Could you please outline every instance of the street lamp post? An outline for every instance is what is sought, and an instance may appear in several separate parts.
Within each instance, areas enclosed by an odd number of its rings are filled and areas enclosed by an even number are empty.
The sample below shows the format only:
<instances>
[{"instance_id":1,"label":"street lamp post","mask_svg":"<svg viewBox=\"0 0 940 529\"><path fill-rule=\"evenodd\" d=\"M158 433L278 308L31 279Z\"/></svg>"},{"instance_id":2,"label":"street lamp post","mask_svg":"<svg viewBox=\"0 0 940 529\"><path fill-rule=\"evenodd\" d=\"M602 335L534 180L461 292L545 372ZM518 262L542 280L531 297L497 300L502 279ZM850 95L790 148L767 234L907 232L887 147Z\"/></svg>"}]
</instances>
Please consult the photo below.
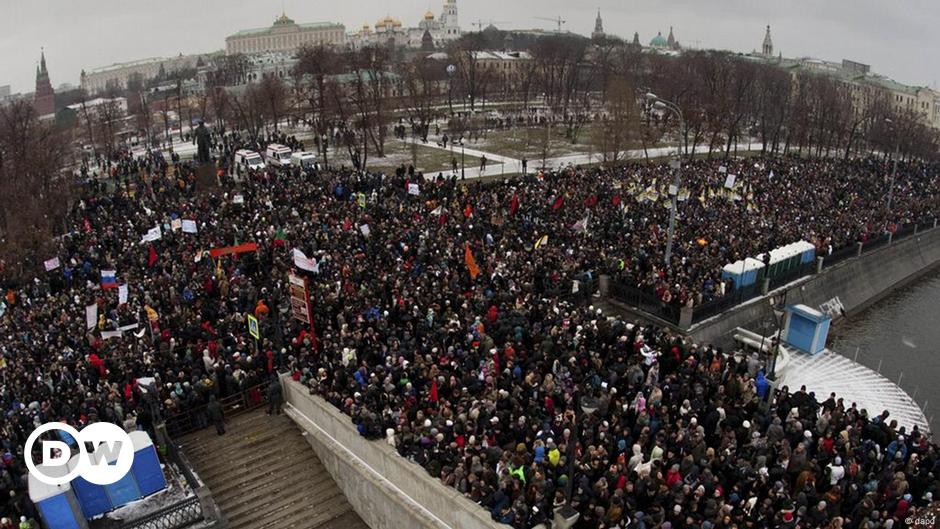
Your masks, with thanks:
<instances>
[{"instance_id":1,"label":"street lamp post","mask_svg":"<svg viewBox=\"0 0 940 529\"><path fill-rule=\"evenodd\" d=\"M660 98L652 93L646 93L645 98L652 103L657 108L666 109L675 114L679 120L680 142L677 152L677 156L678 166L674 168L674 179L672 187L669 191L672 198L672 202L669 225L667 235L667 246L665 256L665 266L668 267L670 263L674 241L676 217L678 202L677 198L681 181L681 170L682 152L685 134L685 124L683 114L677 105L669 101Z\"/></svg>"},{"instance_id":2,"label":"street lamp post","mask_svg":"<svg viewBox=\"0 0 940 529\"><path fill-rule=\"evenodd\" d=\"M884 119L889 124L890 130L895 134L895 148L892 173L891 176L887 199L887 214L890 215L892 207L894 189L895 185L898 162L900 142L899 136L893 122L889 119Z\"/></svg>"}]
</instances>

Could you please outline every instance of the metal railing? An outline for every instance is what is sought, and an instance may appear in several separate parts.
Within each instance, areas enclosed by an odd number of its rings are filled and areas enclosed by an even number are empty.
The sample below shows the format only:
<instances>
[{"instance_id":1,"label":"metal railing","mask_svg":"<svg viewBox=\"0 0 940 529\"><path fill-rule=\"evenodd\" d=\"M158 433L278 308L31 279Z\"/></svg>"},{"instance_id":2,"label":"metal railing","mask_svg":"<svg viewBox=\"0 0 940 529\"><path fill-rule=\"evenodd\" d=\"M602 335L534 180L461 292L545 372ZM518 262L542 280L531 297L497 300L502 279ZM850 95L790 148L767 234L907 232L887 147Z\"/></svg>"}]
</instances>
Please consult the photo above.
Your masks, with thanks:
<instances>
[{"instance_id":1,"label":"metal railing","mask_svg":"<svg viewBox=\"0 0 940 529\"><path fill-rule=\"evenodd\" d=\"M117 529L184 529L204 521L204 515L198 497L192 496L148 514L138 519L120 525Z\"/></svg>"},{"instance_id":2,"label":"metal railing","mask_svg":"<svg viewBox=\"0 0 940 529\"><path fill-rule=\"evenodd\" d=\"M611 297L621 302L673 324L678 324L680 310L678 306L667 304L663 302L660 298L653 293L649 292L628 284L621 280L613 281L610 286Z\"/></svg>"},{"instance_id":3,"label":"metal railing","mask_svg":"<svg viewBox=\"0 0 940 529\"><path fill-rule=\"evenodd\" d=\"M761 287L759 283L755 283L733 291L725 296L713 299L700 305L693 307L692 324L698 323L727 310L761 295Z\"/></svg>"},{"instance_id":4,"label":"metal railing","mask_svg":"<svg viewBox=\"0 0 940 529\"><path fill-rule=\"evenodd\" d=\"M226 418L259 408L265 404L263 389L267 386L266 382L246 389L234 394L218 400ZM207 403L165 418L165 422L168 434L172 437L181 436L204 428L209 425L207 414Z\"/></svg>"},{"instance_id":5,"label":"metal railing","mask_svg":"<svg viewBox=\"0 0 940 529\"><path fill-rule=\"evenodd\" d=\"M852 258L856 256L858 249L856 243L833 251L830 255L828 255L823 257L823 268L825 269Z\"/></svg>"}]
</instances>

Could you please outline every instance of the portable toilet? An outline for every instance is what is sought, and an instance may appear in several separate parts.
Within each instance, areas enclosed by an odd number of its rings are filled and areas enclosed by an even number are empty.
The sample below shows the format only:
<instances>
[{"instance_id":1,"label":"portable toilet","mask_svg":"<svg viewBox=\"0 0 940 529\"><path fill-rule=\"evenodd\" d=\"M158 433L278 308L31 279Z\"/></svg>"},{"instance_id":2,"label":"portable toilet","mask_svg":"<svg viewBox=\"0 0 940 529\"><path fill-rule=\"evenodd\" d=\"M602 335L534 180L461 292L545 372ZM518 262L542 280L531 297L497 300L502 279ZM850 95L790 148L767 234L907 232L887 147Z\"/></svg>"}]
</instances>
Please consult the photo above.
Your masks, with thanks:
<instances>
[{"instance_id":1,"label":"portable toilet","mask_svg":"<svg viewBox=\"0 0 940 529\"><path fill-rule=\"evenodd\" d=\"M149 435L143 431L134 431L129 434L134 448L134 460L130 472L133 476L138 486L141 495L146 496L165 489L167 484L156 450Z\"/></svg>"},{"instance_id":2,"label":"portable toilet","mask_svg":"<svg viewBox=\"0 0 940 529\"><path fill-rule=\"evenodd\" d=\"M815 261L816 255L816 247L812 244L804 240L794 243L800 253L800 260L801 264L809 263Z\"/></svg>"},{"instance_id":3,"label":"portable toilet","mask_svg":"<svg viewBox=\"0 0 940 529\"><path fill-rule=\"evenodd\" d=\"M116 509L126 504L139 499L142 497L140 490L132 472L128 471L124 476L115 483L104 485L105 492L110 500L112 508ZM94 453L89 453L88 457L92 459L97 465L100 460L95 458L101 458L106 456L96 452ZM112 454L113 457L106 460L108 464L114 464L117 458L117 454Z\"/></svg>"},{"instance_id":4,"label":"portable toilet","mask_svg":"<svg viewBox=\"0 0 940 529\"><path fill-rule=\"evenodd\" d=\"M785 318L783 338L784 342L800 350L814 355L822 351L825 346L832 317L805 305L800 304L787 306L785 310Z\"/></svg>"},{"instance_id":5,"label":"portable toilet","mask_svg":"<svg viewBox=\"0 0 940 529\"><path fill-rule=\"evenodd\" d=\"M28 493L31 500L36 506L45 525L49 529L88 529L88 525L71 486L67 483L60 485L50 485L42 482L31 473L28 476ZM39 471L48 476L64 476L69 472L67 465L59 466L52 466L38 465Z\"/></svg>"},{"instance_id":6,"label":"portable toilet","mask_svg":"<svg viewBox=\"0 0 940 529\"><path fill-rule=\"evenodd\" d=\"M83 477L79 476L72 480L71 485L85 518L89 519L110 511L114 508L104 486L92 483L86 480ZM81 455L77 454L70 459L68 465L69 469L73 469L78 465L80 456Z\"/></svg>"}]
</instances>

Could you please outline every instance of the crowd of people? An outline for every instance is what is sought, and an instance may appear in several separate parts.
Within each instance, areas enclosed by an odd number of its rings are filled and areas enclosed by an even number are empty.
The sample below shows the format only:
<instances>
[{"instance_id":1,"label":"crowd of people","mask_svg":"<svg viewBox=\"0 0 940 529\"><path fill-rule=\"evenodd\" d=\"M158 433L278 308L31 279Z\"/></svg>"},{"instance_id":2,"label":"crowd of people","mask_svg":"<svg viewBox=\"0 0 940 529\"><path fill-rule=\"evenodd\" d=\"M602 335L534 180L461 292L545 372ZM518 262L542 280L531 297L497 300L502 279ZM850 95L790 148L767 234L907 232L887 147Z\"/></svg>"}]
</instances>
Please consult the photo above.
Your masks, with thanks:
<instances>
[{"instance_id":1,"label":"crowd of people","mask_svg":"<svg viewBox=\"0 0 940 529\"><path fill-rule=\"evenodd\" d=\"M69 215L69 231L58 239L58 266L28 282L9 284L0 318L3 452L0 491L8 517L36 516L25 492L24 440L39 423L62 420L78 427L101 420L152 431L156 417L191 412L202 426L216 421L205 405L245 390L258 400L280 366L350 415L364 436L383 439L513 527L527 528L552 519L554 509L568 502L582 514L577 527L633 528L830 527L890 529L933 501L938 457L925 435L836 399L783 390L770 399L759 361L688 343L660 329L609 318L589 305L591 280L606 272L656 291L665 303L700 303L727 288L719 274L724 263L802 238L814 242L822 253L879 232L888 223L922 222L938 211L937 167L901 163L890 212L883 206L884 166L880 161L765 159L697 161L683 167L684 193L673 260L664 267L668 165L630 165L615 169L571 169L484 184L436 176L363 174L347 170L268 169L210 191L196 190L194 167L153 153L140 160L114 159L113 183L88 182ZM310 276L314 329L291 317L287 277L296 247L317 264ZM238 136L218 136L222 167L230 168ZM255 242L253 251L213 257L208 250ZM260 320L261 339L257 344L247 331L248 313ZM138 382L153 377L160 398L150 401ZM737 174L740 187L724 192L724 174ZM116 282L103 284L102 271L115 270Z\"/></svg>"}]
</instances>

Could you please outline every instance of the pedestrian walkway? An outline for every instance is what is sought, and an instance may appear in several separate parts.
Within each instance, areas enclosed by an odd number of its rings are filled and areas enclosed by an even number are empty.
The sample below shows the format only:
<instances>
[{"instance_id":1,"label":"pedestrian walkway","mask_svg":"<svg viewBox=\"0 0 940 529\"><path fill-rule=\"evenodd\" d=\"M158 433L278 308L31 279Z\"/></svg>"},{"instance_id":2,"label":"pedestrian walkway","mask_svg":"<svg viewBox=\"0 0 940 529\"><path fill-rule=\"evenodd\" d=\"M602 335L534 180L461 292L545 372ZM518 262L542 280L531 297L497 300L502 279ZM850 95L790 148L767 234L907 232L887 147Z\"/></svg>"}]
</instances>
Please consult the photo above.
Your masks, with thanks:
<instances>
[{"instance_id":1,"label":"pedestrian walkway","mask_svg":"<svg viewBox=\"0 0 940 529\"><path fill-rule=\"evenodd\" d=\"M883 410L888 410L890 414L889 420L894 419L909 430L916 424L922 432L930 432L926 416L917 403L899 386L880 374L833 351L826 349L816 355L811 355L781 345L789 357L785 367L778 371L778 383L789 387L790 391L798 390L801 385L806 385L807 392L814 392L819 402L827 399L831 393L835 392L837 396L843 398L846 408L855 402L859 409L866 409L870 417L878 416Z\"/></svg>"},{"instance_id":2,"label":"pedestrian walkway","mask_svg":"<svg viewBox=\"0 0 940 529\"><path fill-rule=\"evenodd\" d=\"M464 168L464 173L467 179L498 176L510 174L517 174L522 172L522 159L513 158L482 150L463 147L463 154L479 158L485 156L488 161L485 171L481 171L479 166ZM545 166L551 168L557 168L595 164L603 162L601 155L594 153L580 153L545 159ZM621 155L621 159L634 160L671 156L675 156L677 152L677 146L665 146L645 150L639 149L626 151ZM452 152L458 157L462 149L457 145L450 145L446 148L432 140L422 146ZM748 143L745 148L744 144L738 145L738 152L747 152L760 151L763 147L763 143ZM694 150L694 154L707 154L709 150L706 145L699 145ZM540 164L541 160L528 160L529 171L533 171L536 166Z\"/></svg>"},{"instance_id":3,"label":"pedestrian walkway","mask_svg":"<svg viewBox=\"0 0 940 529\"><path fill-rule=\"evenodd\" d=\"M182 448L200 477L208 486L227 521L226 529L369 529L358 516L294 423L284 415L268 417L262 409L236 417L226 425L227 433L221 437L210 427L182 438Z\"/></svg>"}]
</instances>

